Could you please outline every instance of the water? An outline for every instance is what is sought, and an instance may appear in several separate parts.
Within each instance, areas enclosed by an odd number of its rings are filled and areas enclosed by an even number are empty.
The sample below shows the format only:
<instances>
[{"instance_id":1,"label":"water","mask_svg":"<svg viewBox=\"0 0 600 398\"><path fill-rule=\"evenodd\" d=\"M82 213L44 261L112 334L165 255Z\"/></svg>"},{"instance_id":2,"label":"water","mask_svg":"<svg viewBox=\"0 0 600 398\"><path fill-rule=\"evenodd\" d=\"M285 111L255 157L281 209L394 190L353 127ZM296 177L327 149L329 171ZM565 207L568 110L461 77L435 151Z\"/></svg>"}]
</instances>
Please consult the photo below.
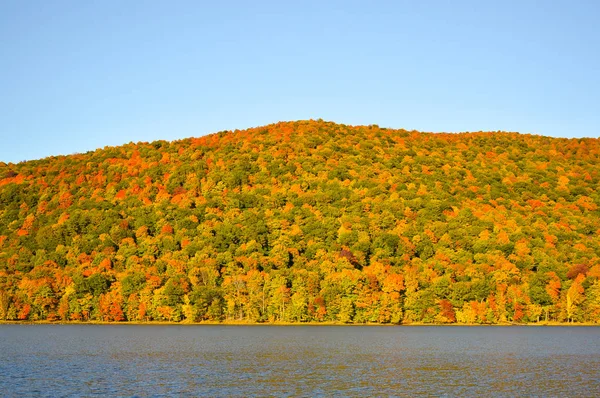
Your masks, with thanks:
<instances>
[{"instance_id":1,"label":"water","mask_svg":"<svg viewBox=\"0 0 600 398\"><path fill-rule=\"evenodd\" d=\"M458 396L600 396L600 328L582 327L349 327L323 326L200 326L0 325L0 395L5 396L361 396L413 396L417 395Z\"/></svg>"}]
</instances>

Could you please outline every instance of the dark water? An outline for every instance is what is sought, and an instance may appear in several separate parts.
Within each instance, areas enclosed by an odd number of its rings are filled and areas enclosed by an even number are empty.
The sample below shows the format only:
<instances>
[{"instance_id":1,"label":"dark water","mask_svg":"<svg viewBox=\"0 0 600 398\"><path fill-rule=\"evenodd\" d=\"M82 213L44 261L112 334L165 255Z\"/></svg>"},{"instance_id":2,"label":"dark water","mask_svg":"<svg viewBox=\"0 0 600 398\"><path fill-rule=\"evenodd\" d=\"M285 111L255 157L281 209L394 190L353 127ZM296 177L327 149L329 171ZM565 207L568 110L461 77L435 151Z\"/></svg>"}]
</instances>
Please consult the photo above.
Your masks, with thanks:
<instances>
[{"instance_id":1,"label":"dark water","mask_svg":"<svg viewBox=\"0 0 600 398\"><path fill-rule=\"evenodd\" d=\"M425 395L466 396L600 396L600 328L576 327L351 327L319 326L184 326L0 325L0 395L5 396L294 396L405 396Z\"/></svg>"}]
</instances>

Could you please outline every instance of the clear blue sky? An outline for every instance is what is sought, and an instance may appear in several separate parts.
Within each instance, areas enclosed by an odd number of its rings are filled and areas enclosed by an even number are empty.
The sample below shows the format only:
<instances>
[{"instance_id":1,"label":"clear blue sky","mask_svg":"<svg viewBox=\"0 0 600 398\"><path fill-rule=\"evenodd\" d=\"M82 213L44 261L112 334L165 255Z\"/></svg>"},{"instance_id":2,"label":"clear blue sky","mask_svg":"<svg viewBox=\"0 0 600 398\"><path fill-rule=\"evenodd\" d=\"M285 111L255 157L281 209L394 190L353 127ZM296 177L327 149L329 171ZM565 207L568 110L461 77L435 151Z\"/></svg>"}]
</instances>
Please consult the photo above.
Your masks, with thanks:
<instances>
[{"instance_id":1,"label":"clear blue sky","mask_svg":"<svg viewBox=\"0 0 600 398\"><path fill-rule=\"evenodd\" d=\"M4 1L0 5L0 161L11 162L79 152L131 142L184 138L224 130L252 127L279 121L318 118L348 124L377 124L381 126L432 131L504 130L564 137L600 136L600 1L206 1L39 1Z\"/></svg>"}]
</instances>

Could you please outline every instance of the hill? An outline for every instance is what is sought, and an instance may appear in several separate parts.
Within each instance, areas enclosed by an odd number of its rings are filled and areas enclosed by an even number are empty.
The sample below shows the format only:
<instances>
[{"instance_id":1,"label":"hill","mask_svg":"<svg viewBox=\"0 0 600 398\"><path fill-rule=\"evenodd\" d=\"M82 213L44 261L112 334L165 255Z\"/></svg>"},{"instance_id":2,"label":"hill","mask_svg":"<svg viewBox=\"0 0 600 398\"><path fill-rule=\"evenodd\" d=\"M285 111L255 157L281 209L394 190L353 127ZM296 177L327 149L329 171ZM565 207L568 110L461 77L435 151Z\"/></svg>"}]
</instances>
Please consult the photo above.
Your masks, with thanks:
<instances>
[{"instance_id":1,"label":"hill","mask_svg":"<svg viewBox=\"0 0 600 398\"><path fill-rule=\"evenodd\" d=\"M320 121L297 121L176 141L129 144L85 153L14 164L0 163L0 320L206 321L365 322L391 323L434 322L488 323L558 321L600 322L600 141L596 139L562 139L502 132L446 134L387 129L376 126L349 126Z\"/></svg>"}]
</instances>

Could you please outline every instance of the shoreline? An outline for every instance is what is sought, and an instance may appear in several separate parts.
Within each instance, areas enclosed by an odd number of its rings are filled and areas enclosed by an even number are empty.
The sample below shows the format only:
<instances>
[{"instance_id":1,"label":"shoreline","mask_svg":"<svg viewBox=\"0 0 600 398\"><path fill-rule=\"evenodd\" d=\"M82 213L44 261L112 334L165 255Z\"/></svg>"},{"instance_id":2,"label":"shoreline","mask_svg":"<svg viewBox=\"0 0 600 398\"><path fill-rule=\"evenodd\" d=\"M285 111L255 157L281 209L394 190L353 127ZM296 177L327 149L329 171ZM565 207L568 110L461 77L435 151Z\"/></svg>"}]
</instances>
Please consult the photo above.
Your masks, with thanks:
<instances>
[{"instance_id":1,"label":"shoreline","mask_svg":"<svg viewBox=\"0 0 600 398\"><path fill-rule=\"evenodd\" d=\"M600 323L579 323L557 322L521 323L476 324L458 323L413 323L405 324L361 323L319 322L251 322L247 321L197 322L147 321L149 322L130 321L125 322L103 321L22 321L0 320L0 325L99 325L114 326L119 325L130 326L339 326L354 327L369 326L392 327L425 327L429 326L442 327L532 327L600 327Z\"/></svg>"}]
</instances>

